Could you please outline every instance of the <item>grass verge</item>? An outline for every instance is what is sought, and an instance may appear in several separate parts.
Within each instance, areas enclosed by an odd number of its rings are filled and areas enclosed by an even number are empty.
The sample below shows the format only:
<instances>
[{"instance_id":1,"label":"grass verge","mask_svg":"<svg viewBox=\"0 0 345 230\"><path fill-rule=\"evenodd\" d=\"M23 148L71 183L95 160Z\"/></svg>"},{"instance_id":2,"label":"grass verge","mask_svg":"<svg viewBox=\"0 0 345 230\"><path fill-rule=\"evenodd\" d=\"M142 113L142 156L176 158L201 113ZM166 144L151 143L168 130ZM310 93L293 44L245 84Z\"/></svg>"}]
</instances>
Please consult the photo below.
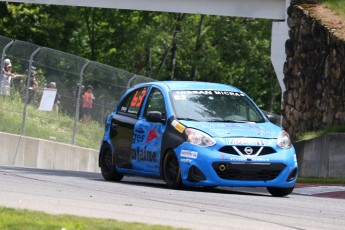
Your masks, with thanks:
<instances>
[{"instance_id":1,"label":"grass verge","mask_svg":"<svg viewBox=\"0 0 345 230\"><path fill-rule=\"evenodd\" d=\"M345 179L333 178L326 178L308 177L298 177L297 182L298 183L302 183L319 184L330 184L345 185Z\"/></svg>"},{"instance_id":2,"label":"grass verge","mask_svg":"<svg viewBox=\"0 0 345 230\"><path fill-rule=\"evenodd\" d=\"M345 17L345 7L344 0L321 0L322 3L326 5L326 6L334 11L340 15L343 15L341 16Z\"/></svg>"},{"instance_id":3,"label":"grass verge","mask_svg":"<svg viewBox=\"0 0 345 230\"><path fill-rule=\"evenodd\" d=\"M320 130L316 131L312 131L301 134L303 135L298 136L292 140L294 141L292 142L307 140L321 136L325 135L329 133L345 133L345 125L341 125L343 126L338 126L330 127Z\"/></svg>"},{"instance_id":4,"label":"grass verge","mask_svg":"<svg viewBox=\"0 0 345 230\"><path fill-rule=\"evenodd\" d=\"M81 217L70 215L51 215L43 212L35 211L31 211L23 209L18 209L3 207L0 206L0 229L5 230L23 230L21 229L30 230L52 230L50 229L59 230L102 230L121 229L132 230L136 229L145 230L163 230L178 229L173 227L158 225L152 225L137 223L122 222L114 220L107 219L89 218Z\"/></svg>"},{"instance_id":5,"label":"grass verge","mask_svg":"<svg viewBox=\"0 0 345 230\"><path fill-rule=\"evenodd\" d=\"M74 118L64 113L56 114L52 112L41 111L35 106L29 105L26 112L25 129L24 135L26 136L48 140L52 140L63 143L72 144L74 124ZM0 98L0 131L15 134L19 134L22 126L24 105L20 98L19 94L17 97L9 98ZM89 124L84 124L77 121L75 141L77 146L95 149L99 148L102 138L104 130L104 125L92 120Z\"/></svg>"}]
</instances>

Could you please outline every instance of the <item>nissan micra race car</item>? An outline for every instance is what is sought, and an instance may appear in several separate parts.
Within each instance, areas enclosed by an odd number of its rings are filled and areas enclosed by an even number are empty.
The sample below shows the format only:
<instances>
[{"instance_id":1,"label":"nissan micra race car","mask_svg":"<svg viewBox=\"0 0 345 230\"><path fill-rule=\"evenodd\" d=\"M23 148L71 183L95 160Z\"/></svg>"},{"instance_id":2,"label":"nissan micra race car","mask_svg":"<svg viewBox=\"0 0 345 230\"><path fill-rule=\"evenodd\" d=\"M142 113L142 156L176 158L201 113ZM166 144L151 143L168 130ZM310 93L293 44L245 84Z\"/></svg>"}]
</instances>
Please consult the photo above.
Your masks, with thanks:
<instances>
[{"instance_id":1,"label":"nissan micra race car","mask_svg":"<svg viewBox=\"0 0 345 230\"><path fill-rule=\"evenodd\" d=\"M99 164L104 180L119 181L127 174L159 178L163 179L170 188L176 189L185 186L210 186L267 187L268 192L274 196L286 196L292 192L297 178L298 169L296 155L287 132L270 122L266 116L245 93L234 87L222 84L201 82L169 81L142 83L129 89L121 98L113 111L107 118L99 155Z\"/></svg>"}]
</instances>

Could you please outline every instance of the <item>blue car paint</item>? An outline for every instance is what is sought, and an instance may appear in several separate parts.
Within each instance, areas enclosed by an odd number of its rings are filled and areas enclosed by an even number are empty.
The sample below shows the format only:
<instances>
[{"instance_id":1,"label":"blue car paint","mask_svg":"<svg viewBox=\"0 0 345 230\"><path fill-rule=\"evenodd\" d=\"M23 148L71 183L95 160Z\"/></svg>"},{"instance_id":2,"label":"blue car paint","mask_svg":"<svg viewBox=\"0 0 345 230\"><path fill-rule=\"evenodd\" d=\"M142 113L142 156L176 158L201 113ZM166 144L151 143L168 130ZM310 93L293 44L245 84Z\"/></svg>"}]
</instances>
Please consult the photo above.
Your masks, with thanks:
<instances>
[{"instance_id":1,"label":"blue car paint","mask_svg":"<svg viewBox=\"0 0 345 230\"><path fill-rule=\"evenodd\" d=\"M288 176L293 170L297 170L297 162L294 148L282 149L276 145L278 135L283 129L273 124L266 118L266 122L262 123L250 123L198 122L182 120L175 121L173 106L170 101L169 90L203 90L207 89L216 90L225 90L245 94L235 87L218 84L187 82L154 82L135 85L134 90L144 86L153 86L161 90L165 100L166 110L168 121L166 124L147 122L143 117L143 108L136 124L134 133L144 135L134 140L132 144L133 153L131 153L131 157L132 169L121 168L117 168L118 173L131 174L142 176L162 177L162 157L168 148L173 148L180 165L181 175L183 184L189 186L222 186L289 187L293 187L296 181L297 177L290 181L287 181ZM287 166L275 179L266 181L256 180L232 180L220 178L212 167L212 162L225 162L241 164L252 164L283 163ZM176 146L165 147L164 140L164 135L167 130L174 130L177 135L183 135L183 133L176 132L175 122L176 123L184 128L195 128L208 134L216 140L216 145L209 147L204 147L196 146L184 141L179 141L180 143ZM255 145L256 141L260 145L272 147L277 153L264 156L234 156L217 151L220 147L233 143L247 145ZM206 175L206 180L195 182L188 181L188 172L192 166L196 166ZM119 103L106 121L104 136L102 142L103 144L107 143L113 150L117 147L112 145L109 135L110 125L111 120L118 109ZM154 161L140 159L140 152L149 152L155 152ZM120 103L133 89L129 89L121 98ZM146 96L143 104L145 105L148 97ZM149 138L150 131L155 133ZM145 141L145 148L140 147ZM149 88L147 95L149 95L151 88Z\"/></svg>"},{"instance_id":2,"label":"blue car paint","mask_svg":"<svg viewBox=\"0 0 345 230\"><path fill-rule=\"evenodd\" d=\"M136 124L134 130L134 136L132 146L132 151L131 156L133 168L134 170L146 172L160 174L159 166L160 167L159 161L160 163L161 156L160 152L161 148L161 144L163 136L165 130L165 126L160 123L156 123L148 122L144 120L139 120Z\"/></svg>"}]
</instances>

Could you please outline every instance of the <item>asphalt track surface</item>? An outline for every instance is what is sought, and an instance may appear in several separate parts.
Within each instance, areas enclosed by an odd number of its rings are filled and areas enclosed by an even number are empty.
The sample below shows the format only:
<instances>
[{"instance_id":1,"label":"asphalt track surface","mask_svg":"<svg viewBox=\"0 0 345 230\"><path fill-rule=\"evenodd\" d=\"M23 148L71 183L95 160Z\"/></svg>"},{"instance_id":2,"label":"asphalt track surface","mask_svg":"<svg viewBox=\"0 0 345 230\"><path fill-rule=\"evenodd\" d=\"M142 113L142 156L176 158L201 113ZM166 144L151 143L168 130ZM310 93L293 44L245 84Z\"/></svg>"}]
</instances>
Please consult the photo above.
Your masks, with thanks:
<instances>
[{"instance_id":1,"label":"asphalt track surface","mask_svg":"<svg viewBox=\"0 0 345 230\"><path fill-rule=\"evenodd\" d=\"M334 193L344 193L344 186L334 186L333 190L327 186L305 186L299 185L292 194L284 198L273 198L264 188L214 188L210 189L198 188L182 190L175 190L167 189L162 181L137 177L125 177L122 183L105 182L99 173L93 173L0 166L0 205L2 206L43 211L52 214L69 214L90 217L116 219L122 221L131 221L172 226L193 229L297 229L344 229L345 223L345 196L332 196L322 197L321 194Z\"/></svg>"}]
</instances>

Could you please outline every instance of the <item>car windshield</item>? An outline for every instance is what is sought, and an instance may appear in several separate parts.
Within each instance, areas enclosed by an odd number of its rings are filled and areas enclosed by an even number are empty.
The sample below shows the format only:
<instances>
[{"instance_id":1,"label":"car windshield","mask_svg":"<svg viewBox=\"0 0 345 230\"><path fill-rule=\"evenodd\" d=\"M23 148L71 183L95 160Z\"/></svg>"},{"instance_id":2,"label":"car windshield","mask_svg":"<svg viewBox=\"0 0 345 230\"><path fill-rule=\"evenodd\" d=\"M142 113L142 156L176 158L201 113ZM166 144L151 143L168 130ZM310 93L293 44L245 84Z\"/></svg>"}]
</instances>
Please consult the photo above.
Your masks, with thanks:
<instances>
[{"instance_id":1,"label":"car windshield","mask_svg":"<svg viewBox=\"0 0 345 230\"><path fill-rule=\"evenodd\" d=\"M249 100L245 94L237 92L227 91L205 90L185 90L181 91L171 91L170 95L175 113L177 119L184 120L216 122L265 122L264 118L260 112L253 103Z\"/></svg>"}]
</instances>

